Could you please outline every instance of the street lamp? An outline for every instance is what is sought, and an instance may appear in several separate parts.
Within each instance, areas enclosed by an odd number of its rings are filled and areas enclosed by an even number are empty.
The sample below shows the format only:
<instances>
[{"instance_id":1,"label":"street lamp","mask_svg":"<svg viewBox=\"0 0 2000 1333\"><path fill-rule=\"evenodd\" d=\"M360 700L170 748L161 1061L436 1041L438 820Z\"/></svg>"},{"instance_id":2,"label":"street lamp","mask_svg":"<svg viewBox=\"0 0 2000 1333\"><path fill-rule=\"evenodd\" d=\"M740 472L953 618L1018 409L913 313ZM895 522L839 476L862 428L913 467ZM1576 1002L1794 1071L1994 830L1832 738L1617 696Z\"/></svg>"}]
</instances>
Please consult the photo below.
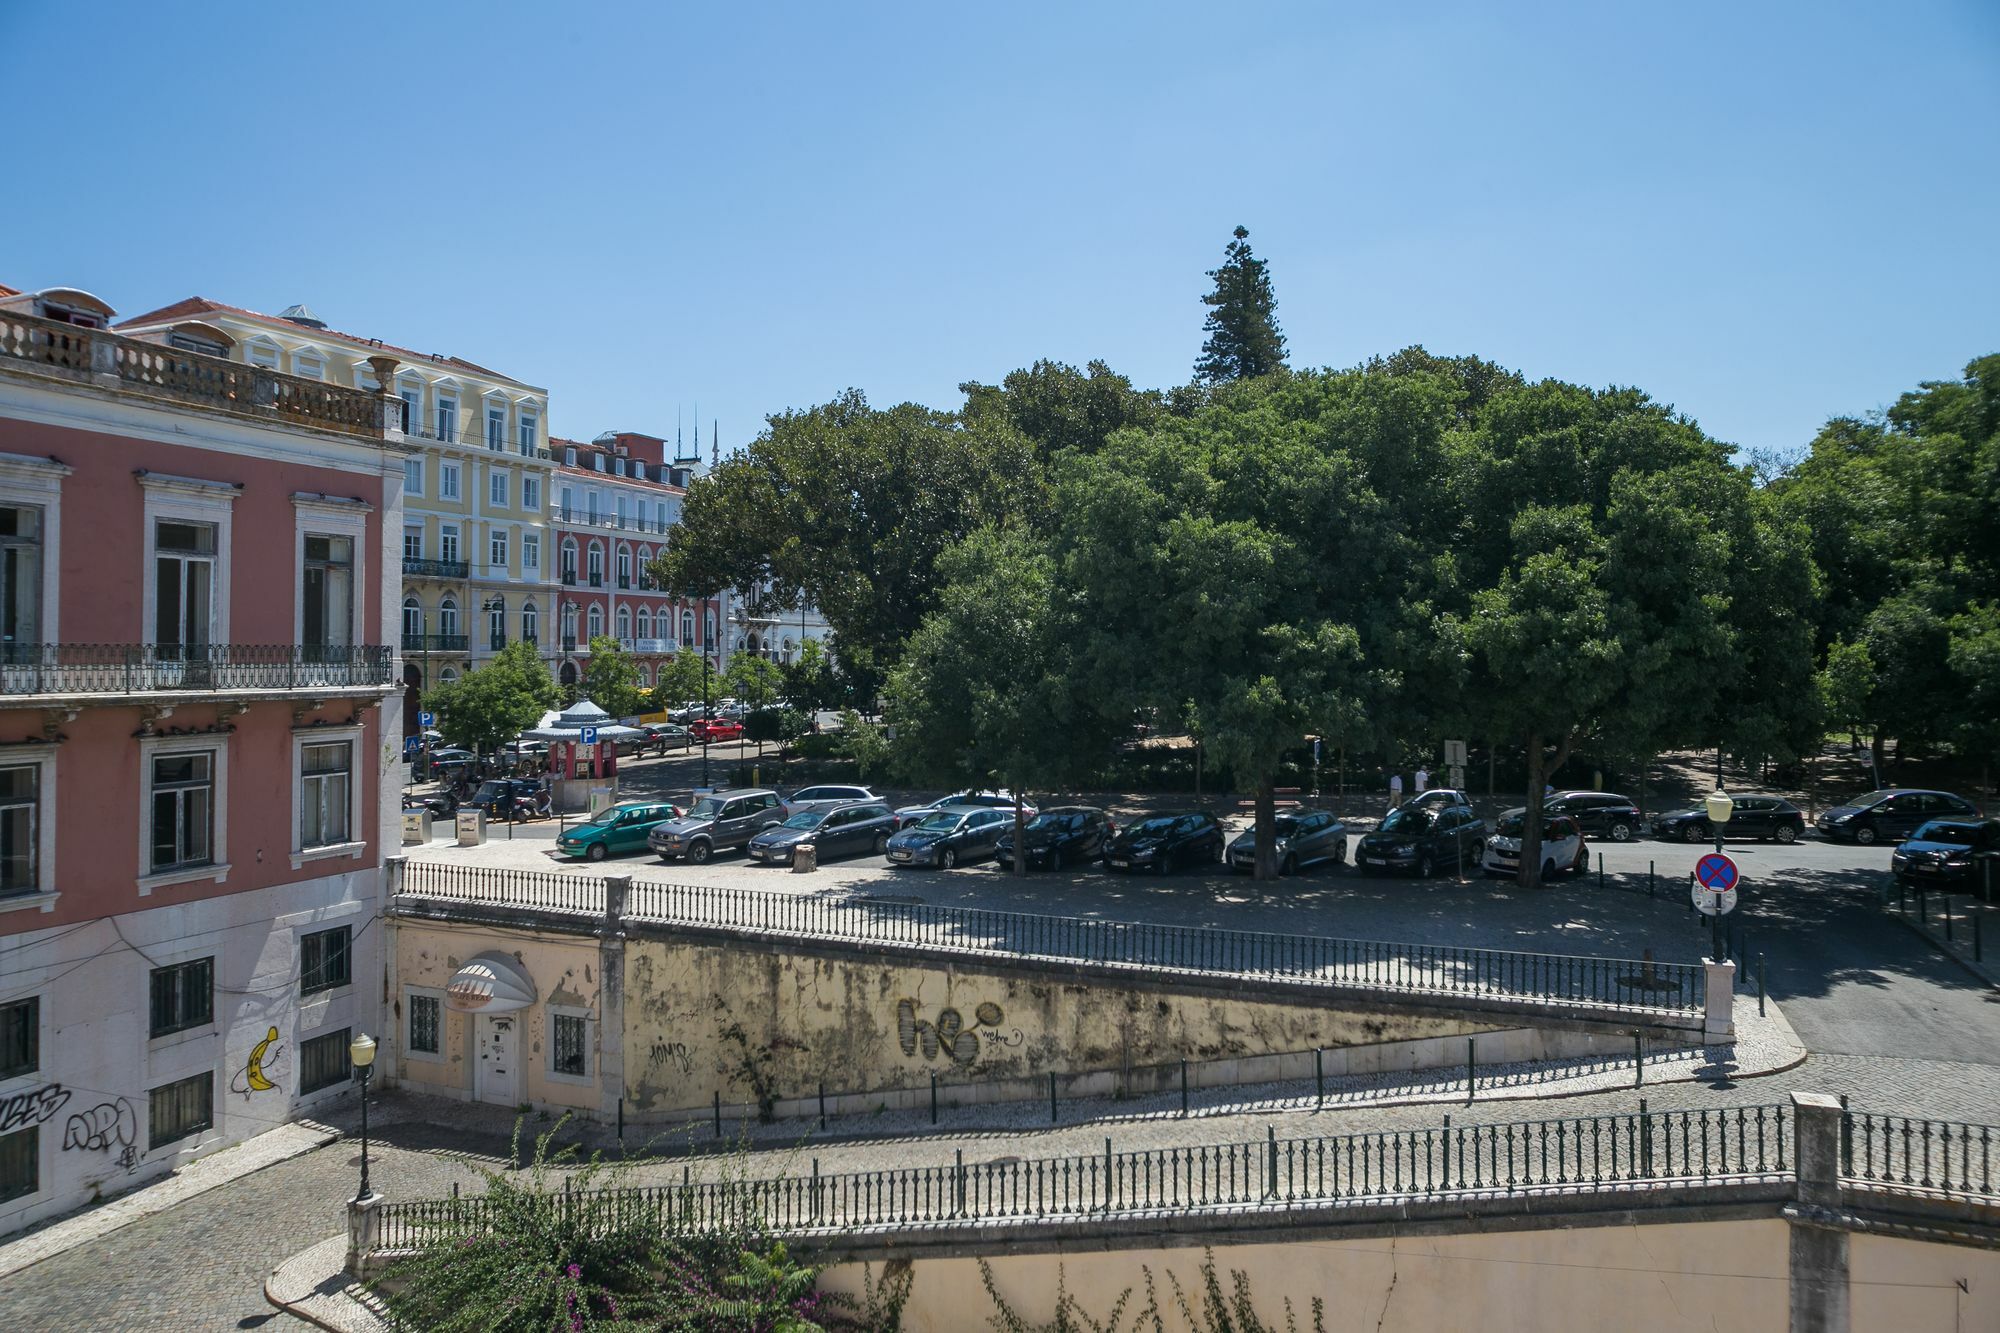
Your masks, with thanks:
<instances>
[{"instance_id":1,"label":"street lamp","mask_svg":"<svg viewBox=\"0 0 2000 1333\"><path fill-rule=\"evenodd\" d=\"M1707 815L1715 841L1715 849L1718 854L1723 851L1725 829L1733 814L1733 800L1718 784L1717 789L1708 795L1705 802ZM1721 957L1721 913L1711 915L1712 929L1712 956L1719 961Z\"/></svg>"},{"instance_id":2,"label":"street lamp","mask_svg":"<svg viewBox=\"0 0 2000 1333\"><path fill-rule=\"evenodd\" d=\"M354 1201L361 1202L370 1196L368 1141L368 1089L377 1048L376 1040L362 1032L351 1041L349 1050L351 1062L357 1070L361 1085L361 1135L362 1147L359 1190Z\"/></svg>"}]
</instances>

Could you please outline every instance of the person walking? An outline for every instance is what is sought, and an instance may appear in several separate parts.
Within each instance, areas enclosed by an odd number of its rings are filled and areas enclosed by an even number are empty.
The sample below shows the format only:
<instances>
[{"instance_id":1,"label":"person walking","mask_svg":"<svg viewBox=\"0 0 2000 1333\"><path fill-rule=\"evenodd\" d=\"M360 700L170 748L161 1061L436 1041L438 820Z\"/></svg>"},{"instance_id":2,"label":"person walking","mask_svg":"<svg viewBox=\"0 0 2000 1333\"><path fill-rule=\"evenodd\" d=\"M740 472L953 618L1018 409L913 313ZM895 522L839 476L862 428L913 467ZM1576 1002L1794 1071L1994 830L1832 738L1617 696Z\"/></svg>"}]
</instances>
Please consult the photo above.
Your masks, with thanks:
<instances>
[{"instance_id":1,"label":"person walking","mask_svg":"<svg viewBox=\"0 0 2000 1333\"><path fill-rule=\"evenodd\" d=\"M1402 804L1404 785L1400 773L1392 773L1389 779L1390 806L1392 810Z\"/></svg>"},{"instance_id":2,"label":"person walking","mask_svg":"<svg viewBox=\"0 0 2000 1333\"><path fill-rule=\"evenodd\" d=\"M1414 794L1421 795L1426 791L1429 778L1427 768L1420 766L1414 774Z\"/></svg>"}]
</instances>

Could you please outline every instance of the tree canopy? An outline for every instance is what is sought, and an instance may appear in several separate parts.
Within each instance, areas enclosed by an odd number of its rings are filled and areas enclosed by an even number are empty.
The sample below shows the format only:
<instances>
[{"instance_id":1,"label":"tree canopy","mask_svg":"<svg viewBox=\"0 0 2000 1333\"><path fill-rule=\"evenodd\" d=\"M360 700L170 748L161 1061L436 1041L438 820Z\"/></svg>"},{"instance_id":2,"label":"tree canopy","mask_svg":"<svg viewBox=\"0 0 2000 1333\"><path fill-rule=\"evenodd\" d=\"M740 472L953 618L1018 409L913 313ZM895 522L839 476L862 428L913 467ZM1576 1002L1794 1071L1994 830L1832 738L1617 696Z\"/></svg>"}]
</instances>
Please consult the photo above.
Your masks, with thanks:
<instances>
[{"instance_id":1,"label":"tree canopy","mask_svg":"<svg viewBox=\"0 0 2000 1333\"><path fill-rule=\"evenodd\" d=\"M1275 320L1275 304L1266 261L1256 258L1249 244L1247 228L1236 226L1222 266L1207 273L1215 285L1201 300L1210 308L1204 324L1206 339L1193 369L1196 380L1211 383L1259 377L1285 368L1285 340Z\"/></svg>"},{"instance_id":2,"label":"tree canopy","mask_svg":"<svg viewBox=\"0 0 2000 1333\"><path fill-rule=\"evenodd\" d=\"M534 643L519 641L508 644L493 660L457 680L435 685L424 697L425 707L438 713L440 730L447 742L481 753L491 753L540 721L542 715L557 706L561 692Z\"/></svg>"}]
</instances>

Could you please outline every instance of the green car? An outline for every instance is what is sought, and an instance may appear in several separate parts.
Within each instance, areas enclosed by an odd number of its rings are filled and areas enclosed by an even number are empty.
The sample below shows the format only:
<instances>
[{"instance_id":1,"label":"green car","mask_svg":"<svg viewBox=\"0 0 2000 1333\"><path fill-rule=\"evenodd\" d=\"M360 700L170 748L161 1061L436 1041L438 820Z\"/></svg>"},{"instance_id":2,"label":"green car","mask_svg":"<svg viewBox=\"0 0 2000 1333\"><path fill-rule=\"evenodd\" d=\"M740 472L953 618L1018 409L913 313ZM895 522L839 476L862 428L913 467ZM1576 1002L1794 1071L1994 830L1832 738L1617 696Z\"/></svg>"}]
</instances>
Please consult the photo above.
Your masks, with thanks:
<instances>
[{"instance_id":1,"label":"green car","mask_svg":"<svg viewBox=\"0 0 2000 1333\"><path fill-rule=\"evenodd\" d=\"M568 829L557 840L559 851L598 862L611 854L648 850L648 834L657 825L679 819L683 813L671 803L627 802L610 807L586 822Z\"/></svg>"}]
</instances>

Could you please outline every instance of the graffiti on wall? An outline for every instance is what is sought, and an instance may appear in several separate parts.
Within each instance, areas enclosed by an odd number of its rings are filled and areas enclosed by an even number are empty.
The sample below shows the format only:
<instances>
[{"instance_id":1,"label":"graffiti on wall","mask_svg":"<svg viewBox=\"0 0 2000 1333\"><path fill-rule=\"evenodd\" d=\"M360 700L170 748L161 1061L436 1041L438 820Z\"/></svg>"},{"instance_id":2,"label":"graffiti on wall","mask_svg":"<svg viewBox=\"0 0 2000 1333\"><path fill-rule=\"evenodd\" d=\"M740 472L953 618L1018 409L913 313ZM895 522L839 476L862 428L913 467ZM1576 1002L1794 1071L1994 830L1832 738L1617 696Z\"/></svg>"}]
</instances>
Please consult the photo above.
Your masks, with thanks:
<instances>
[{"instance_id":1,"label":"graffiti on wall","mask_svg":"<svg viewBox=\"0 0 2000 1333\"><path fill-rule=\"evenodd\" d=\"M287 1049L279 1040L280 1032L276 1026L271 1026L264 1037L252 1049L243 1067L232 1077L230 1090L248 1099L253 1093L274 1090L280 1086L271 1076L276 1075L282 1078L282 1069Z\"/></svg>"},{"instance_id":2,"label":"graffiti on wall","mask_svg":"<svg viewBox=\"0 0 2000 1333\"><path fill-rule=\"evenodd\" d=\"M905 1056L915 1056L920 1050L924 1059L935 1060L942 1054L954 1063L971 1064L978 1058L981 1048L980 1033L967 1025L958 1009L948 1007L940 1009L934 1022L920 1017L915 999L903 998L897 1004L897 1027L900 1046ZM1004 1021L1004 1012L998 1004L989 1001L978 1004L974 1014L975 1027L989 1029L985 1034L988 1044L996 1046L1020 1045L1022 1038L1018 1028L1009 1036L996 1031Z\"/></svg>"},{"instance_id":3,"label":"graffiti on wall","mask_svg":"<svg viewBox=\"0 0 2000 1333\"><path fill-rule=\"evenodd\" d=\"M50 1118L70 1100L72 1094L60 1084L51 1083L40 1088L16 1094L0 1100L0 1133L41 1124Z\"/></svg>"},{"instance_id":4,"label":"graffiti on wall","mask_svg":"<svg viewBox=\"0 0 2000 1333\"><path fill-rule=\"evenodd\" d=\"M673 1070L685 1077L692 1073L693 1058L691 1049L683 1042L656 1039L652 1044L649 1057L649 1072Z\"/></svg>"},{"instance_id":5,"label":"graffiti on wall","mask_svg":"<svg viewBox=\"0 0 2000 1333\"><path fill-rule=\"evenodd\" d=\"M66 1150L114 1152L116 1162L129 1173L138 1165L136 1114L125 1098L116 1098L71 1115L66 1122L62 1147Z\"/></svg>"}]
</instances>

